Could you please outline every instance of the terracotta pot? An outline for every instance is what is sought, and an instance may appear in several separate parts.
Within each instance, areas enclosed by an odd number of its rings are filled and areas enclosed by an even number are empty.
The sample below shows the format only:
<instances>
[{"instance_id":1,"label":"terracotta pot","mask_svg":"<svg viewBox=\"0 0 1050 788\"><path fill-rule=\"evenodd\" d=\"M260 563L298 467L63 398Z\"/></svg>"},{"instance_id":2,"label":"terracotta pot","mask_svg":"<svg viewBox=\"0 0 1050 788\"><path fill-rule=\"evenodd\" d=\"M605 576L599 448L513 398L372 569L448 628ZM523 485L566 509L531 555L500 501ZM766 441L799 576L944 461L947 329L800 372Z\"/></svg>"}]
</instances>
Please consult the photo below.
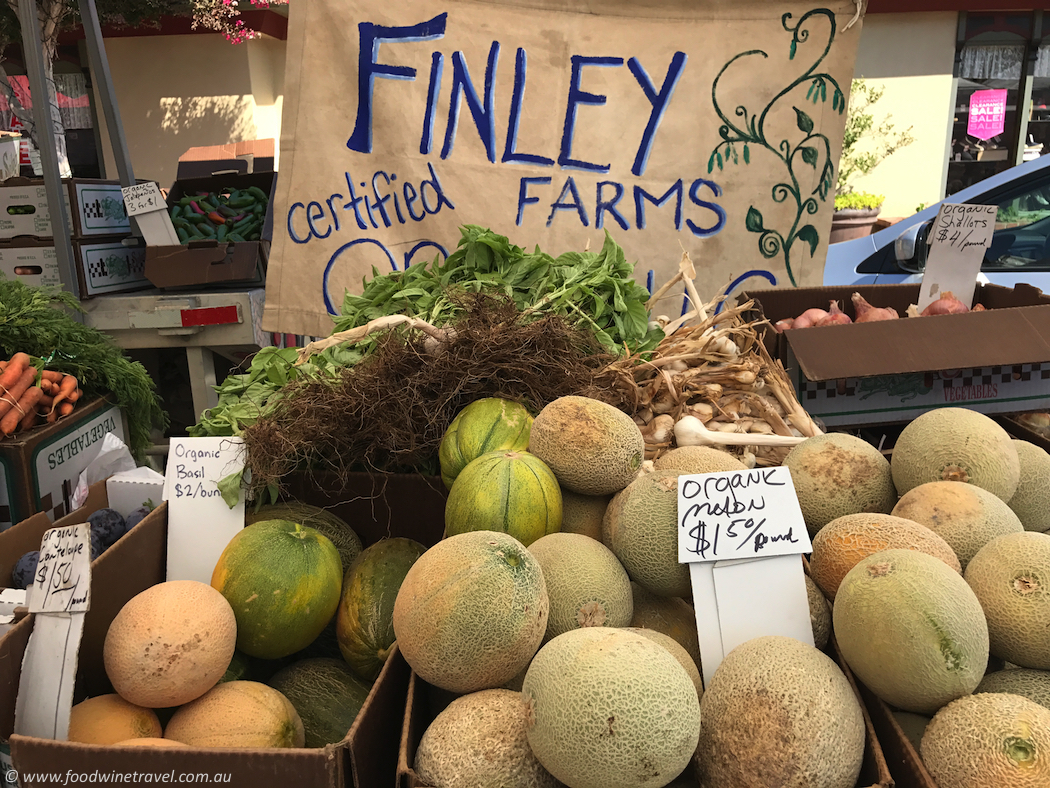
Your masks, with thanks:
<instances>
[{"instance_id":1,"label":"terracotta pot","mask_svg":"<svg viewBox=\"0 0 1050 788\"><path fill-rule=\"evenodd\" d=\"M870 235L879 215L881 208L874 208L870 209L847 209L834 211L829 239L829 243L836 243L851 240Z\"/></svg>"}]
</instances>

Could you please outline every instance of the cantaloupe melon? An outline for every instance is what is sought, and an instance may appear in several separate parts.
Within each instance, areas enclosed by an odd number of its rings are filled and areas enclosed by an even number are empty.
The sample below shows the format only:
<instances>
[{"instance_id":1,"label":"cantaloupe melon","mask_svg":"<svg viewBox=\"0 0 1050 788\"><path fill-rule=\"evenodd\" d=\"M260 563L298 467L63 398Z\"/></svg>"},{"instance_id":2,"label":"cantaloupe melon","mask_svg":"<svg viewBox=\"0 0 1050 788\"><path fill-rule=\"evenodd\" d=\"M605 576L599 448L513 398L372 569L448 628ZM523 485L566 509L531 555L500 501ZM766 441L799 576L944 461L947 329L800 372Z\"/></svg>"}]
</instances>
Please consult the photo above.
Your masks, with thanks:
<instances>
[{"instance_id":1,"label":"cantaloupe melon","mask_svg":"<svg viewBox=\"0 0 1050 788\"><path fill-rule=\"evenodd\" d=\"M845 515L864 513L889 513L897 499L889 462L875 447L858 437L844 433L829 433L808 438L791 449L783 463L789 470L808 531L812 537L829 522Z\"/></svg>"},{"instance_id":2,"label":"cantaloupe melon","mask_svg":"<svg viewBox=\"0 0 1050 788\"><path fill-rule=\"evenodd\" d=\"M987 618L992 653L1011 663L1024 667L1042 670L1050 670L1050 535L1026 531L996 537L983 547L971 561L964 576L979 600Z\"/></svg>"},{"instance_id":3,"label":"cantaloupe melon","mask_svg":"<svg viewBox=\"0 0 1050 788\"><path fill-rule=\"evenodd\" d=\"M629 626L655 630L669 636L681 645L693 659L698 669L701 668L701 662L695 612L691 604L679 597L663 597L653 594L637 583L632 581L633 615Z\"/></svg>"},{"instance_id":4,"label":"cantaloupe melon","mask_svg":"<svg viewBox=\"0 0 1050 788\"><path fill-rule=\"evenodd\" d=\"M107 745L135 738L159 738L163 732L155 711L131 703L116 694L107 694L87 699L73 706L70 713L68 741L88 744Z\"/></svg>"},{"instance_id":5,"label":"cantaloupe melon","mask_svg":"<svg viewBox=\"0 0 1050 788\"><path fill-rule=\"evenodd\" d=\"M504 450L527 451L533 417L524 406L519 403L501 398L489 397L471 402L456 415L443 436L439 449L439 460L442 480L447 489L451 489L460 472L473 460L485 453Z\"/></svg>"},{"instance_id":6,"label":"cantaloupe melon","mask_svg":"<svg viewBox=\"0 0 1050 788\"><path fill-rule=\"evenodd\" d=\"M268 684L286 697L293 705L303 724L305 737L304 747L319 748L340 742L347 734L370 693L371 684L360 679L342 659L312 658L298 661L280 671L270 678Z\"/></svg>"},{"instance_id":7,"label":"cantaloupe melon","mask_svg":"<svg viewBox=\"0 0 1050 788\"><path fill-rule=\"evenodd\" d=\"M666 649L682 666L688 674L698 693L698 697L702 697L703 691L702 677L696 664L692 657L679 643L669 636L655 630L643 628L627 627L626 631L633 632L654 642Z\"/></svg>"},{"instance_id":8,"label":"cantaloupe melon","mask_svg":"<svg viewBox=\"0 0 1050 788\"><path fill-rule=\"evenodd\" d=\"M738 459L724 450L708 446L681 446L666 452L653 461L653 468L657 470L673 469L694 474L747 470L746 466Z\"/></svg>"},{"instance_id":9,"label":"cantaloupe melon","mask_svg":"<svg viewBox=\"0 0 1050 788\"><path fill-rule=\"evenodd\" d=\"M831 607L823 593L809 575L804 575L808 599L811 625L813 633L815 647L822 650L828 643L832 628L832 620Z\"/></svg>"},{"instance_id":10,"label":"cantaloupe melon","mask_svg":"<svg viewBox=\"0 0 1050 788\"><path fill-rule=\"evenodd\" d=\"M936 481L923 484L906 493L894 507L892 514L924 525L942 537L953 549L963 570L981 547L996 536L1023 531L1023 525L1016 515L1004 501L991 493L974 485L948 481Z\"/></svg>"},{"instance_id":11,"label":"cantaloupe melon","mask_svg":"<svg viewBox=\"0 0 1050 788\"><path fill-rule=\"evenodd\" d=\"M186 748L189 746L179 742L162 738L151 738L146 738L130 739L115 743L113 746L155 747L162 748Z\"/></svg>"},{"instance_id":12,"label":"cantaloupe melon","mask_svg":"<svg viewBox=\"0 0 1050 788\"><path fill-rule=\"evenodd\" d=\"M976 689L974 693L993 692L1003 692L1022 696L1050 710L1050 671L1021 668L1004 670L987 674Z\"/></svg>"},{"instance_id":13,"label":"cantaloupe melon","mask_svg":"<svg viewBox=\"0 0 1050 788\"><path fill-rule=\"evenodd\" d=\"M602 521L608 504L611 499L611 495L598 496L582 495L562 488L562 522L561 531L565 533L576 533L588 536L598 541L602 540Z\"/></svg>"},{"instance_id":14,"label":"cantaloupe melon","mask_svg":"<svg viewBox=\"0 0 1050 788\"><path fill-rule=\"evenodd\" d=\"M833 627L841 652L854 674L878 697L901 710L930 715L954 699L973 692L983 676L988 659L988 629L979 601L962 577L940 559L915 550L891 548L866 557L854 566L842 581L833 606Z\"/></svg>"},{"instance_id":15,"label":"cantaloupe melon","mask_svg":"<svg viewBox=\"0 0 1050 788\"><path fill-rule=\"evenodd\" d=\"M626 627L633 616L633 601L628 574L613 554L604 544L579 534L554 533L540 538L528 548L539 563L544 577L550 608L545 637L548 640L572 629L591 626Z\"/></svg>"},{"instance_id":16,"label":"cantaloupe melon","mask_svg":"<svg viewBox=\"0 0 1050 788\"><path fill-rule=\"evenodd\" d=\"M1014 440L1013 444L1018 454L1020 466L1020 479L1017 489L1009 501L1009 506L1017 515L1026 530L1045 533L1050 531L1050 484L1046 484L1050 476L1050 454L1040 447L1026 441Z\"/></svg>"},{"instance_id":17,"label":"cantaloupe melon","mask_svg":"<svg viewBox=\"0 0 1050 788\"><path fill-rule=\"evenodd\" d=\"M489 689L458 697L441 712L426 729L416 751L415 770L422 784L431 788L458 788L462 786L500 786L504 788L558 788L559 782L544 769L530 749L526 733L526 720L521 693L503 689Z\"/></svg>"},{"instance_id":18,"label":"cantaloupe melon","mask_svg":"<svg viewBox=\"0 0 1050 788\"><path fill-rule=\"evenodd\" d=\"M601 401L581 396L563 396L546 405L535 418L530 435L529 451L544 461L554 473L562 487L584 495L607 495L615 493L627 486L640 469L644 458L644 439L638 426L627 414Z\"/></svg>"},{"instance_id":19,"label":"cantaloupe melon","mask_svg":"<svg viewBox=\"0 0 1050 788\"><path fill-rule=\"evenodd\" d=\"M164 732L164 738L175 740L193 747L246 748L302 748L305 742L305 733L302 721L290 701L276 689L255 681L234 681L220 684L201 697L179 708L172 717Z\"/></svg>"},{"instance_id":20,"label":"cantaloupe melon","mask_svg":"<svg viewBox=\"0 0 1050 788\"><path fill-rule=\"evenodd\" d=\"M214 587L195 581L181 580L161 583L142 591L127 602L113 620L106 635L103 653L106 672L117 693L133 704L154 708L165 708L181 705L199 697L216 685L230 664L234 651L237 635L235 615L226 599Z\"/></svg>"},{"instance_id":21,"label":"cantaloupe melon","mask_svg":"<svg viewBox=\"0 0 1050 788\"><path fill-rule=\"evenodd\" d=\"M603 542L612 550L631 578L653 593L663 596L682 597L690 593L691 585L688 564L678 563L678 476L685 472L666 468L639 476L613 498L608 507L603 522Z\"/></svg>"},{"instance_id":22,"label":"cantaloupe melon","mask_svg":"<svg viewBox=\"0 0 1050 788\"><path fill-rule=\"evenodd\" d=\"M701 732L696 758L700 780L704 786L822 786L826 788L855 788L864 753L865 729L860 703L843 673L829 656L797 640L780 636L761 636L735 647L721 662L705 690L701 705Z\"/></svg>"},{"instance_id":23,"label":"cantaloupe melon","mask_svg":"<svg viewBox=\"0 0 1050 788\"><path fill-rule=\"evenodd\" d=\"M569 631L545 644L536 655L526 675L522 691L526 706L527 734L530 747L542 765L568 788L656 788L664 786L684 771L696 747L700 726L700 706L694 686L685 670L666 649L641 636L621 629L588 628Z\"/></svg>"},{"instance_id":24,"label":"cantaloupe melon","mask_svg":"<svg viewBox=\"0 0 1050 788\"><path fill-rule=\"evenodd\" d=\"M519 541L504 533L477 531L448 537L426 551L410 568L398 592L393 611L393 627L401 654L418 675L430 684L461 694L502 686L523 668L534 655L543 638L549 615L549 603L543 573L537 560Z\"/></svg>"},{"instance_id":25,"label":"cantaloupe melon","mask_svg":"<svg viewBox=\"0 0 1050 788\"><path fill-rule=\"evenodd\" d=\"M916 522L885 514L854 514L839 518L826 525L813 539L810 566L811 576L828 598L834 602L839 585L848 572L863 558L885 549L901 548L921 551L938 558L958 573L962 572L961 565L954 551L946 541L928 528Z\"/></svg>"},{"instance_id":26,"label":"cantaloupe melon","mask_svg":"<svg viewBox=\"0 0 1050 788\"><path fill-rule=\"evenodd\" d=\"M945 407L924 412L904 428L894 446L891 461L893 482L900 496L924 483L938 480L967 482L988 490L1006 502L1014 495L1020 479L1020 465L1016 449L1008 433L989 416L964 408Z\"/></svg>"},{"instance_id":27,"label":"cantaloupe melon","mask_svg":"<svg viewBox=\"0 0 1050 788\"><path fill-rule=\"evenodd\" d=\"M917 753L919 752L921 745L921 740L926 728L930 722L931 718L927 716L898 710L891 710L892 716L900 727L902 731Z\"/></svg>"},{"instance_id":28,"label":"cantaloupe melon","mask_svg":"<svg viewBox=\"0 0 1050 788\"><path fill-rule=\"evenodd\" d=\"M1020 696L1003 693L982 693L958 699L941 709L928 725L921 744L921 755L925 766L938 785L948 788L1046 788L1050 783L1050 710Z\"/></svg>"}]
</instances>

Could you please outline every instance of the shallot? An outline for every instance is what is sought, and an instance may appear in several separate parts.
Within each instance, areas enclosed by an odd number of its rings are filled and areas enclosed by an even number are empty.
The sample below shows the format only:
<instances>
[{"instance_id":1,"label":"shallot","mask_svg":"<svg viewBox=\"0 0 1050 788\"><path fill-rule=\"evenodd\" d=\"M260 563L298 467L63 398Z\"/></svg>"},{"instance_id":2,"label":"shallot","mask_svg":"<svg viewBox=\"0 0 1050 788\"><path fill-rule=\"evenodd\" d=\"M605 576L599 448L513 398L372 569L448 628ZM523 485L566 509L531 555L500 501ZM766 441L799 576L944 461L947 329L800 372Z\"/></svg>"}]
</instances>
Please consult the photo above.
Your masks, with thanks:
<instances>
[{"instance_id":1,"label":"shallot","mask_svg":"<svg viewBox=\"0 0 1050 788\"><path fill-rule=\"evenodd\" d=\"M857 317L854 322L859 323L872 322L899 319L899 315L896 310L890 307L878 308L871 306L858 291L852 295L852 301L854 305Z\"/></svg>"},{"instance_id":2,"label":"shallot","mask_svg":"<svg viewBox=\"0 0 1050 788\"><path fill-rule=\"evenodd\" d=\"M777 333L781 333L785 330L793 328L793 325L795 321L793 318L787 318L776 322L773 327Z\"/></svg>"},{"instance_id":3,"label":"shallot","mask_svg":"<svg viewBox=\"0 0 1050 788\"><path fill-rule=\"evenodd\" d=\"M974 312L985 311L986 311L986 309L982 304L978 303L974 305L974 306L970 311Z\"/></svg>"},{"instance_id":4,"label":"shallot","mask_svg":"<svg viewBox=\"0 0 1050 788\"><path fill-rule=\"evenodd\" d=\"M812 308L802 313L801 315L794 319L792 327L796 329L810 327L814 325L820 320L827 316L828 312L822 309L816 308Z\"/></svg>"},{"instance_id":5,"label":"shallot","mask_svg":"<svg viewBox=\"0 0 1050 788\"><path fill-rule=\"evenodd\" d=\"M834 325L842 325L852 323L852 321L848 315L840 311L837 301L831 301L829 310L826 316L814 323L814 327L818 327Z\"/></svg>"},{"instance_id":6,"label":"shallot","mask_svg":"<svg viewBox=\"0 0 1050 788\"><path fill-rule=\"evenodd\" d=\"M952 314L964 313L969 311L969 308L955 297L951 291L945 291L938 300L931 303L921 312L921 316Z\"/></svg>"}]
</instances>

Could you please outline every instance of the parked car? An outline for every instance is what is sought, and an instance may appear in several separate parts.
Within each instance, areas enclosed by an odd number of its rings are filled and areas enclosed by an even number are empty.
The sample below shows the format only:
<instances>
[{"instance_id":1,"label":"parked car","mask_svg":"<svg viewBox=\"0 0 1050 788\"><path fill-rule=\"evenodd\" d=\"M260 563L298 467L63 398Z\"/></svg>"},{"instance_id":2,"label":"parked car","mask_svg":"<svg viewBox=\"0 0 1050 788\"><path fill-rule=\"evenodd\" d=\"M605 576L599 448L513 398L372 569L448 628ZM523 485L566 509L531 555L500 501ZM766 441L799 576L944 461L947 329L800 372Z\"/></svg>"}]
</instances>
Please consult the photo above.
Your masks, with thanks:
<instances>
[{"instance_id":1,"label":"parked car","mask_svg":"<svg viewBox=\"0 0 1050 788\"><path fill-rule=\"evenodd\" d=\"M1050 154L1011 168L977 183L895 224L869 236L829 245L823 280L825 286L860 284L890 284L920 281L928 248L927 232L942 203L967 203L999 206L996 226L982 266L980 280L1009 287L1025 282L1050 293Z\"/></svg>"}]
</instances>

